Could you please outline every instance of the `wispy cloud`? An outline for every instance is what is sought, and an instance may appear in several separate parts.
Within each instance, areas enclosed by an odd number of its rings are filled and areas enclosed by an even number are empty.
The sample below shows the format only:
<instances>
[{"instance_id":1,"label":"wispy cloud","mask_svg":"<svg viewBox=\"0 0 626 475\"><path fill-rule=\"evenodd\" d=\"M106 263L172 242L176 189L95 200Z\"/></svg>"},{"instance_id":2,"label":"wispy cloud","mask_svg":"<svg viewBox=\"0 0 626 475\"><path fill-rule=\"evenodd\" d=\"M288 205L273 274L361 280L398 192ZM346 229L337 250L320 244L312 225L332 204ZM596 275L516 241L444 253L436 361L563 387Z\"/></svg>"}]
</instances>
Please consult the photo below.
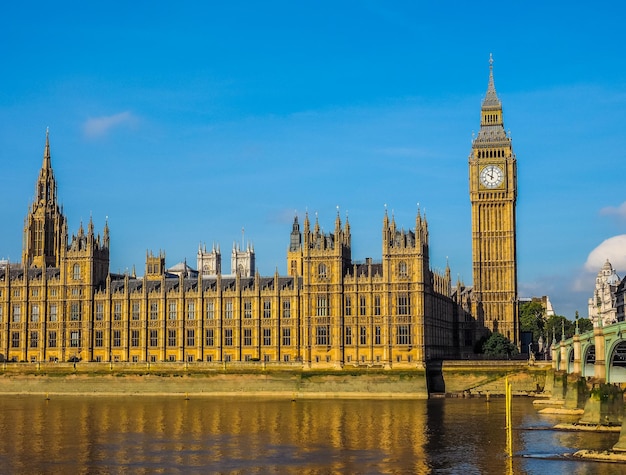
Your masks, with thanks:
<instances>
[{"instance_id":1,"label":"wispy cloud","mask_svg":"<svg viewBox=\"0 0 626 475\"><path fill-rule=\"evenodd\" d=\"M125 111L120 113L108 116L94 117L88 119L85 123L83 128L86 136L90 138L95 138L104 136L111 130L117 127L124 126L130 126L136 122L136 117L129 111Z\"/></svg>"},{"instance_id":2,"label":"wispy cloud","mask_svg":"<svg viewBox=\"0 0 626 475\"><path fill-rule=\"evenodd\" d=\"M609 206L605 207L600 210L600 215L612 216L616 216L621 219L626 219L626 202L623 202L622 204L616 207Z\"/></svg>"}]
</instances>

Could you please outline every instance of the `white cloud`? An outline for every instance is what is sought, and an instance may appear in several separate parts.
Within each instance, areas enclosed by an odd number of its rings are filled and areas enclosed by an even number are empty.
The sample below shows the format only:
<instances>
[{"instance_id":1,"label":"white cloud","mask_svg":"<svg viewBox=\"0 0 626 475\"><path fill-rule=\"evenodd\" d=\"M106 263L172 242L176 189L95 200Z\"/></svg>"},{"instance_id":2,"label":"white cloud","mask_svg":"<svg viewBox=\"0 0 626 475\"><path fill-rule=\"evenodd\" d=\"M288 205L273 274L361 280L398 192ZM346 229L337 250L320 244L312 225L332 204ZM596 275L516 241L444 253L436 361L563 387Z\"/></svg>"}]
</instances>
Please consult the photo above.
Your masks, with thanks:
<instances>
[{"instance_id":1,"label":"white cloud","mask_svg":"<svg viewBox=\"0 0 626 475\"><path fill-rule=\"evenodd\" d=\"M135 116L130 111L125 111L114 115L89 118L84 125L84 132L86 136L92 138L104 136L112 129L116 127L125 125L128 126L133 124L136 120Z\"/></svg>"},{"instance_id":2,"label":"white cloud","mask_svg":"<svg viewBox=\"0 0 626 475\"><path fill-rule=\"evenodd\" d=\"M605 207L600 210L600 215L616 216L622 219L626 219L626 202L624 202L617 207Z\"/></svg>"},{"instance_id":3,"label":"white cloud","mask_svg":"<svg viewBox=\"0 0 626 475\"><path fill-rule=\"evenodd\" d=\"M626 234L622 234L607 239L594 249L590 253L584 266L587 271L597 273L601 268L606 260L609 260L616 271L623 273L626 269Z\"/></svg>"}]
</instances>

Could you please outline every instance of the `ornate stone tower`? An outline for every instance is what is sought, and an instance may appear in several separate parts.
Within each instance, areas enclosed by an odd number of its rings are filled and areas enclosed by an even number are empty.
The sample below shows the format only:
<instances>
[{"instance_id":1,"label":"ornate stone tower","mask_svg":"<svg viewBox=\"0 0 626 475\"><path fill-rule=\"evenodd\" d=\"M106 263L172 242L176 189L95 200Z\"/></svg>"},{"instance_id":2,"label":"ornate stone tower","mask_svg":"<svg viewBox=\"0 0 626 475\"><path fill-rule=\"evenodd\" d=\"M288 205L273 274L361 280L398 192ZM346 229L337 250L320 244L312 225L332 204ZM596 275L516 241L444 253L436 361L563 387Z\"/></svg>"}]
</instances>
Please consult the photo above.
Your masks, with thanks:
<instances>
[{"instance_id":1,"label":"ornate stone tower","mask_svg":"<svg viewBox=\"0 0 626 475\"><path fill-rule=\"evenodd\" d=\"M302 235L301 234L297 215L295 215L290 238L290 243L287 255L287 264L288 274L294 277L298 277L302 275L303 267Z\"/></svg>"},{"instance_id":2,"label":"ornate stone tower","mask_svg":"<svg viewBox=\"0 0 626 475\"><path fill-rule=\"evenodd\" d=\"M516 215L517 178L516 171L516 158L513 152L511 138L506 134L503 123L502 107L495 90L493 75L493 60L490 56L490 72L487 92L481 108L481 122L479 134L473 141L469 162L469 185L472 216L472 244L474 292L472 313L480 324L493 331L499 332L515 343L519 344L519 330L517 308Z\"/></svg>"},{"instance_id":3,"label":"ornate stone tower","mask_svg":"<svg viewBox=\"0 0 626 475\"><path fill-rule=\"evenodd\" d=\"M22 262L25 268L30 267L60 267L61 252L67 242L67 231L65 217L57 202L56 183L51 163L49 140L49 136L47 131L42 167L37 181L34 200L28 211L25 221L23 239L23 247Z\"/></svg>"}]
</instances>

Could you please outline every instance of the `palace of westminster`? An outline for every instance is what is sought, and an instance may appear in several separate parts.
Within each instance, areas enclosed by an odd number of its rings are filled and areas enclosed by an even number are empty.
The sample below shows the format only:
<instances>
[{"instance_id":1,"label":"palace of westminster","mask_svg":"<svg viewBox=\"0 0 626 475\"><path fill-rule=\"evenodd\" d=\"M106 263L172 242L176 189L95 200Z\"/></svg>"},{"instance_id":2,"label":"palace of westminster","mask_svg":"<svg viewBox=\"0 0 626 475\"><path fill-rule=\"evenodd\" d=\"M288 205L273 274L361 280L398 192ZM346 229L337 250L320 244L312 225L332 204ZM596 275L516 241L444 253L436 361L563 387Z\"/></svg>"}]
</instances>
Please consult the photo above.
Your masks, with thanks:
<instances>
[{"instance_id":1,"label":"palace of westminster","mask_svg":"<svg viewBox=\"0 0 626 475\"><path fill-rule=\"evenodd\" d=\"M231 256L232 274L222 274L220 249L198 249L196 270L184 265L166 269L164 253L147 252L144 276L110 273L110 231L107 222L101 235L95 232L92 220L70 237L67 221L57 201L57 188L52 166L48 133L34 198L24 221L22 263L0 262L0 361L183 362L234 362L259 361L315 367L341 368L359 365L408 368L421 366L431 358L460 358L472 353L474 344L487 330L499 332L518 344L516 233L515 212L517 188L516 163L510 137L505 133L501 106L494 84L491 60L488 87L481 109L480 131L473 141L469 159L469 188L472 220L473 287L451 282L449 266L442 274L430 270L428 221L418 210L413 230L404 231L386 212L382 220L382 257L380 261L352 261L350 224L336 215L333 232L326 233L305 214L302 224L295 216L289 237L285 236L288 275L261 276L255 270L253 248L234 248Z\"/></svg>"}]
</instances>

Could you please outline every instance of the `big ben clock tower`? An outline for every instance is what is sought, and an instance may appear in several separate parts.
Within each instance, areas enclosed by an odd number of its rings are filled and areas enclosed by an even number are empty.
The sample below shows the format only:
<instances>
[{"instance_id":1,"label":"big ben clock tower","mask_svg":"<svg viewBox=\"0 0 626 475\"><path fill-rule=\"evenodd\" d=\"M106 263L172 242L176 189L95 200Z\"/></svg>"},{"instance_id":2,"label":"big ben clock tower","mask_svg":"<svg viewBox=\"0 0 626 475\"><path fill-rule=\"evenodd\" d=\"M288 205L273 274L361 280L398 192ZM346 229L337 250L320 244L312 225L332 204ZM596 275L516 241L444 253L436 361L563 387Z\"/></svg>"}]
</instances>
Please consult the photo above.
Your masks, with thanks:
<instances>
[{"instance_id":1,"label":"big ben clock tower","mask_svg":"<svg viewBox=\"0 0 626 475\"><path fill-rule=\"evenodd\" d=\"M519 328L517 312L516 214L517 179L516 158L513 152L511 138L506 134L503 123L502 105L496 94L493 75L493 60L490 56L490 70L487 94L482 104L480 131L473 141L469 162L469 184L472 218L473 297L472 312L478 321L491 331L500 333L519 345Z\"/></svg>"}]
</instances>

